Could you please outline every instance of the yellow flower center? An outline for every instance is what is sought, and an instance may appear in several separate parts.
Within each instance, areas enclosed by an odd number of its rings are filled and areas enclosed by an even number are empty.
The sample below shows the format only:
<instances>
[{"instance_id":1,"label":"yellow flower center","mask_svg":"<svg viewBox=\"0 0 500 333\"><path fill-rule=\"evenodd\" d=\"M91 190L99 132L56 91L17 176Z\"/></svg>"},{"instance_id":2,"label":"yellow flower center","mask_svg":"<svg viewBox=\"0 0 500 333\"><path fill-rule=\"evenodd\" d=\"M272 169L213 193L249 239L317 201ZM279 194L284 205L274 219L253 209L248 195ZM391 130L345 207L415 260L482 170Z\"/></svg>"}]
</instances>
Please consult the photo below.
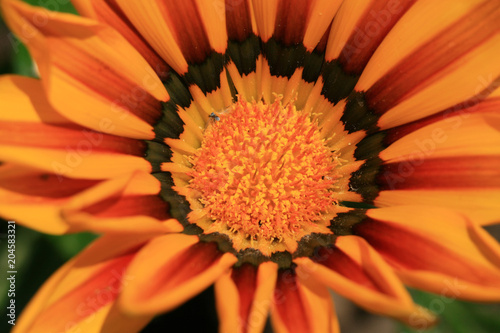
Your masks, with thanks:
<instances>
[{"instance_id":1,"label":"yellow flower center","mask_svg":"<svg viewBox=\"0 0 500 333\"><path fill-rule=\"evenodd\" d=\"M308 114L297 111L293 103L283 106L279 97L272 105L261 102L250 103L241 99L230 107L228 111L211 117L209 125L205 131L202 145L191 160L193 167L189 174L192 178L188 186L199 194L203 209L214 225L233 233L239 233L252 240L281 241L285 238L294 237L299 231L307 229L333 210L337 202L334 189L338 176L335 171L339 164L337 155L328 148L319 133L317 122Z\"/></svg>"}]
</instances>

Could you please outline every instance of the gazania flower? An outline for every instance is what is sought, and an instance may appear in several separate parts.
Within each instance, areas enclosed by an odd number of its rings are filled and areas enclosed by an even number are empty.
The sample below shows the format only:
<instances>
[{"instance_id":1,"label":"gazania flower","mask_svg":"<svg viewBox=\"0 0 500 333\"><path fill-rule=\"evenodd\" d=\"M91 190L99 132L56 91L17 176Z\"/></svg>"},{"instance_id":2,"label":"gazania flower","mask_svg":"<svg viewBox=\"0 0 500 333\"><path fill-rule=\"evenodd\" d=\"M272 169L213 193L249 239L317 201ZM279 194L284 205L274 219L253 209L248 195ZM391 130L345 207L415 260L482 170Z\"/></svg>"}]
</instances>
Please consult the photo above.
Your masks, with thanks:
<instances>
[{"instance_id":1,"label":"gazania flower","mask_svg":"<svg viewBox=\"0 0 500 333\"><path fill-rule=\"evenodd\" d=\"M413 303L404 285L455 298L480 301L500 301L500 247L481 227L500 221L500 92L497 88L500 71L500 6L497 0L344 1L298 0L132 1L74 0L75 6L83 17L46 11L14 0L2 1L3 14L10 27L28 47L38 67L41 80L12 76L0 78L2 106L0 142L1 215L42 232L60 234L86 230L104 235L55 273L39 291L15 326L15 332L136 332L157 314L171 310L214 283L221 332L261 332L269 312L276 332L338 332L338 325L328 287L372 312L389 316L421 329L431 325L435 317Z\"/></svg>"}]
</instances>

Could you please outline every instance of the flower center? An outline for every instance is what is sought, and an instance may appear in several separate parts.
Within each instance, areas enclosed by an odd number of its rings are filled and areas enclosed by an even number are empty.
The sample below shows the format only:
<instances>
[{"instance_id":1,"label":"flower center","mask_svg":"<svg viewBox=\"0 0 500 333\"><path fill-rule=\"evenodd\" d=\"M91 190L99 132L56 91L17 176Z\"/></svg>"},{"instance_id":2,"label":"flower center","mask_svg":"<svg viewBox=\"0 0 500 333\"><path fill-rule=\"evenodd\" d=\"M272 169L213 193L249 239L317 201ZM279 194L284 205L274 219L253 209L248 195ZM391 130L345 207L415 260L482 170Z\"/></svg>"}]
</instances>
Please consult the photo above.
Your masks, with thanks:
<instances>
[{"instance_id":1,"label":"flower center","mask_svg":"<svg viewBox=\"0 0 500 333\"><path fill-rule=\"evenodd\" d=\"M205 131L202 145L191 159L193 167L189 174L192 178L188 186L200 194L199 199L207 216L212 220L212 224L254 240L281 241L285 238L295 238L301 232L324 218L324 214L331 213L337 202L335 194L335 184L339 177L336 173L336 168L339 164L337 155L328 148L320 135L317 122L311 119L311 115L297 111L293 104L282 105L279 97L273 104L257 103L250 103L242 99L232 105L228 111L212 117Z\"/></svg>"}]
</instances>

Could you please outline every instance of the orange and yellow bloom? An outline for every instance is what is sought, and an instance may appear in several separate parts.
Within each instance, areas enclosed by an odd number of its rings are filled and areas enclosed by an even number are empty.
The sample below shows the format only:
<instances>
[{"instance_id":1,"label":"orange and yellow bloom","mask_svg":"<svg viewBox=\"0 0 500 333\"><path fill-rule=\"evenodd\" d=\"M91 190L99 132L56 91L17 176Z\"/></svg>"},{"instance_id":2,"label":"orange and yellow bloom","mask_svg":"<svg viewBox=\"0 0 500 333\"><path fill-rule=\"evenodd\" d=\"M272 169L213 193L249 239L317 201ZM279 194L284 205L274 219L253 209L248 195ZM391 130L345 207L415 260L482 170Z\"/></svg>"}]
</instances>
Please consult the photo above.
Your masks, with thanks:
<instances>
[{"instance_id":1,"label":"orange and yellow bloom","mask_svg":"<svg viewBox=\"0 0 500 333\"><path fill-rule=\"evenodd\" d=\"M81 16L52 12L13 0L0 1L6 22L27 46L36 63L41 79L8 75L0 77L0 215L42 232L57 234L91 231L103 236L58 270L39 290L14 328L14 332L138 332L157 314L171 310L214 283L221 332L262 332L269 313L275 332L339 332L339 326L328 288L375 313L390 316L418 328L428 328L435 320L434 314L414 304L404 285L456 298L491 302L500 300L500 246L481 226L500 222L500 48L500 3L496 0L352 0L198 0L182 1L72 0Z\"/></svg>"}]
</instances>

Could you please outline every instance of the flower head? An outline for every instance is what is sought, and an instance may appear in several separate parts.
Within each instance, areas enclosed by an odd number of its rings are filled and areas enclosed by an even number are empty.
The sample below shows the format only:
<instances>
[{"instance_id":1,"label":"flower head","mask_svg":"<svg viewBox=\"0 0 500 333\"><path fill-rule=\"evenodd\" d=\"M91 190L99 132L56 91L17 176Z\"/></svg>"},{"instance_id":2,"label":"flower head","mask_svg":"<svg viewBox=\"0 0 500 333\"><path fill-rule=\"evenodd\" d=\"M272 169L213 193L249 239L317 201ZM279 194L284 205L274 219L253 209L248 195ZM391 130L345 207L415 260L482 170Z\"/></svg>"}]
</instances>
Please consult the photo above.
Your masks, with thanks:
<instances>
[{"instance_id":1,"label":"flower head","mask_svg":"<svg viewBox=\"0 0 500 333\"><path fill-rule=\"evenodd\" d=\"M57 234L86 231L104 234L54 274L38 292L15 327L15 332L40 332L79 329L86 332L137 332L158 313L169 311L214 283L221 332L261 332L269 311L276 332L338 332L338 324L328 287L372 312L387 315L419 328L430 326L435 319L430 312L414 304L404 285L467 300L496 301L500 299L500 246L480 226L500 221L500 92L499 88L500 10L497 0L457 1L343 1L299 0L133 1L73 0L82 17L46 11L14 0L1 1L6 21L29 49L39 69L41 80L6 75L0 78L1 96L6 103L1 113L0 150L0 214L39 231ZM451 292L450 282L459 284Z\"/></svg>"}]
</instances>

